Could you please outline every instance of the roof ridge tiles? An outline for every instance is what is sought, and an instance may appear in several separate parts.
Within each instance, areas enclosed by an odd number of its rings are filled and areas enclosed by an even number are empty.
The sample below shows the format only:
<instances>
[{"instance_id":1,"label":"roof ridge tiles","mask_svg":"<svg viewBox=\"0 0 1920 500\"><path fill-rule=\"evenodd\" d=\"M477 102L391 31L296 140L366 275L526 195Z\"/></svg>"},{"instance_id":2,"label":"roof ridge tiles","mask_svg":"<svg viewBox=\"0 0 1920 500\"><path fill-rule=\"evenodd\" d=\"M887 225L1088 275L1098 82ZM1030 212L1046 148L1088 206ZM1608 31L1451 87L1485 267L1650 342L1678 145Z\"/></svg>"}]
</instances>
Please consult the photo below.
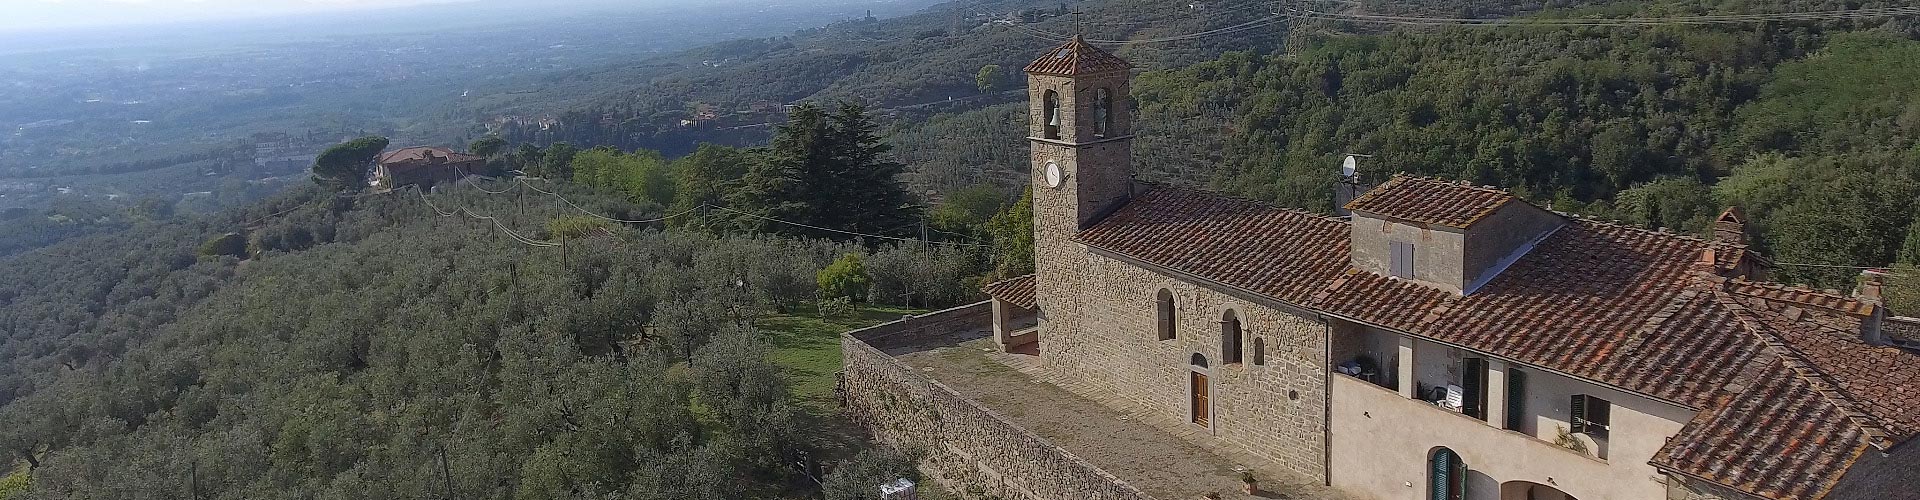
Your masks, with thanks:
<instances>
[{"instance_id":1,"label":"roof ridge tiles","mask_svg":"<svg viewBox=\"0 0 1920 500\"><path fill-rule=\"evenodd\" d=\"M1329 222L1350 223L1344 218L1298 208L1281 206L1265 201L1235 195L1218 193L1170 184L1141 181L1152 189L1142 193L1143 196L1163 192L1181 195L1200 196L1255 205L1267 209Z\"/></svg>"},{"instance_id":2,"label":"roof ridge tiles","mask_svg":"<svg viewBox=\"0 0 1920 500\"><path fill-rule=\"evenodd\" d=\"M1864 405L1842 390L1840 384L1821 371L1802 353L1790 345L1762 321L1755 312L1729 297L1726 289L1715 289L1715 298L1732 310L1736 322L1762 342L1780 358L1792 372L1807 382L1820 394L1831 402L1869 437L1869 443L1882 451L1891 448L1895 443L1890 442L1891 433L1875 417L1861 409Z\"/></svg>"}]
</instances>

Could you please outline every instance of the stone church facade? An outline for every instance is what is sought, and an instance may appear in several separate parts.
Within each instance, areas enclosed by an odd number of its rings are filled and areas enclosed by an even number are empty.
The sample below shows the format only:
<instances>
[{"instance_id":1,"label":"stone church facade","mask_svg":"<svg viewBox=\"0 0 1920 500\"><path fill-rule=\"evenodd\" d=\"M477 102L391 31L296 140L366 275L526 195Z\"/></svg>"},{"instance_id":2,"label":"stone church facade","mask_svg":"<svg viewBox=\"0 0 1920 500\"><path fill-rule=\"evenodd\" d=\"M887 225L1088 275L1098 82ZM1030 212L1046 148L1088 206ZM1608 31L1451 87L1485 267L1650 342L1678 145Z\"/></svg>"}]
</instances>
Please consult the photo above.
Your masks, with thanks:
<instances>
[{"instance_id":1,"label":"stone church facade","mask_svg":"<svg viewBox=\"0 0 1920 500\"><path fill-rule=\"evenodd\" d=\"M1136 187L1131 176L1132 119L1124 96L1129 95L1129 64L1078 41L1061 48L1030 67L1031 130L1035 223L1035 256L1037 288L1042 333L1049 341L1040 343L1041 355L1053 371L1114 393L1132 395L1137 403L1172 413L1188 411L1197 395L1204 398L1209 432L1275 459L1305 475L1324 476L1324 408L1311 402L1326 400L1322 359L1325 326L1248 298L1239 298L1087 250L1072 237L1129 199ZM1236 316L1251 340L1239 361L1220 360L1224 317ZM1156 331L1159 320L1154 309L1143 309L1162 289L1175 295L1171 338L1127 333ZM1246 352L1257 345L1267 347L1266 351ZM1049 180L1050 165L1058 175Z\"/></svg>"},{"instance_id":2,"label":"stone church facade","mask_svg":"<svg viewBox=\"0 0 1920 500\"><path fill-rule=\"evenodd\" d=\"M1042 457L1074 471L1099 469L1025 431L1018 439L979 439L980 429L1018 426L976 404L952 399L959 393L885 356L910 356L939 347L913 344L969 331L971 322L985 317L997 349L1062 386L1088 387L1120 406L1178 425L1166 432L1201 435L1223 455L1244 456L1354 498L1450 500L1681 499L1920 499L1920 354L1920 321L1898 316L1881 305L1879 274L1868 272L1853 295L1765 282L1768 260L1748 249L1739 211L1722 213L1710 238L1590 220L1541 208L1499 189L1423 177L1396 175L1344 205L1349 217L1325 216L1195 190L1137 182L1132 176L1129 64L1077 38L1028 65L1036 274L986 285L987 302L847 334L847 400L868 422L926 418L892 426L869 424L878 435L941 451L942 472L976 466L1001 498L1145 498L1143 490L1101 473L1044 471L1017 478L998 457ZM902 389L941 402L931 416L895 395Z\"/></svg>"}]
</instances>

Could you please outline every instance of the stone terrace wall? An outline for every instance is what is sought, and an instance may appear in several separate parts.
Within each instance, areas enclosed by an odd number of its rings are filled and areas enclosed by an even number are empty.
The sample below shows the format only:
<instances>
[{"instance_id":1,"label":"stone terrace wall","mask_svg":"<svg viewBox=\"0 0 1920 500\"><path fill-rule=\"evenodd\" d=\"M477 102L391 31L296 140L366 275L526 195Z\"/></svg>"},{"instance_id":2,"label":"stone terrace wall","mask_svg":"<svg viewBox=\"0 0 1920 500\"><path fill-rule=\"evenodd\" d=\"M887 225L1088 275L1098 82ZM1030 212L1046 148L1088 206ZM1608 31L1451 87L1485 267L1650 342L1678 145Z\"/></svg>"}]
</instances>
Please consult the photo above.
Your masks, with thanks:
<instances>
[{"instance_id":1,"label":"stone terrace wall","mask_svg":"<svg viewBox=\"0 0 1920 500\"><path fill-rule=\"evenodd\" d=\"M850 332L842 336L844 363L843 381L844 399L850 415L879 440L903 448L924 451L920 469L939 484L964 497L1042 500L1151 500L1152 497L936 381L922 375L882 350L911 349L948 339L954 331L981 330L990 333L991 307L989 301Z\"/></svg>"}]
</instances>

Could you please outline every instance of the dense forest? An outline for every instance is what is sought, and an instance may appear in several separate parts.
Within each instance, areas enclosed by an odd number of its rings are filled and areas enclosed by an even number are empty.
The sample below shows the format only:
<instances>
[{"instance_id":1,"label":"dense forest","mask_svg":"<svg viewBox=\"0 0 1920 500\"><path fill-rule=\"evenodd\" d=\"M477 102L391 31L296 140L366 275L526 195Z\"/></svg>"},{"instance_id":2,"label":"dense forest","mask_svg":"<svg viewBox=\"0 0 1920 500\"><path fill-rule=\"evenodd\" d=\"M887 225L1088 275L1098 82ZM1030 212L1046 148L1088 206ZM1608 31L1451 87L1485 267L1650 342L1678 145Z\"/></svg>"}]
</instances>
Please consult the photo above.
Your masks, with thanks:
<instances>
[{"instance_id":1,"label":"dense forest","mask_svg":"<svg viewBox=\"0 0 1920 500\"><path fill-rule=\"evenodd\" d=\"M1328 211L1341 157L1366 153L1360 170L1377 182L1400 171L1505 187L1547 207L1648 226L1698 233L1725 206L1740 206L1756 222L1750 229L1758 247L1781 264L1775 279L1849 289L1858 270L1798 265L1905 266L1920 264L1920 226L1913 201L1920 193L1920 97L1910 83L1920 76L1920 47L1909 19L1859 24L1790 23L1616 28L1469 27L1384 30L1371 26L1326 24L1303 34L1299 53L1233 52L1200 64L1141 73L1134 84L1140 136L1135 145L1136 167L1147 180L1204 186L1286 206ZM896 124L892 132L917 181L938 190L985 182L1016 187L1025 182L1024 113L1017 103ZM1646 11L1688 12L1663 3ZM1457 14L1439 1L1428 10Z\"/></svg>"},{"instance_id":2,"label":"dense forest","mask_svg":"<svg viewBox=\"0 0 1920 500\"><path fill-rule=\"evenodd\" d=\"M1739 205L1758 223L1754 233L1762 249L1784 263L1877 266L1920 260L1909 248L1920 245L1912 202L1920 190L1920 152L1913 148L1920 103L1910 84L1920 61L1920 42L1874 31L1836 33L1808 26L1751 29L1533 30L1506 31L1470 30L1333 37L1295 58L1239 54L1180 70L1146 75L1135 88L1147 116L1168 116L1219 101L1233 102L1223 133L1194 140L1178 135L1142 144L1220 152L1211 161L1155 165L1178 176L1201 177L1214 187L1291 206L1326 209L1338 159L1345 153L1371 154L1361 169L1377 181L1394 172L1428 174L1506 187L1545 205L1642 224L1698 232L1721 207ZM1851 271L1783 266L1780 279L1849 288Z\"/></svg>"}]
</instances>

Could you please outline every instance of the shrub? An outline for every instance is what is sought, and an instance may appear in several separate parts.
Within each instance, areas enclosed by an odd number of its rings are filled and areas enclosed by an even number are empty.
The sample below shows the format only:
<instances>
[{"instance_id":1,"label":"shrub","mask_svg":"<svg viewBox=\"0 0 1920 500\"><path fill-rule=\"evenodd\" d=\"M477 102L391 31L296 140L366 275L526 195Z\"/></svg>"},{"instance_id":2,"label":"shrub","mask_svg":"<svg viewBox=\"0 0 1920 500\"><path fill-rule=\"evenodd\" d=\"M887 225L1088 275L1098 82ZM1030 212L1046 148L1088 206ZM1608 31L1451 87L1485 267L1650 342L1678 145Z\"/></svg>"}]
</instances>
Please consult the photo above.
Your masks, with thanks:
<instances>
[{"instance_id":1,"label":"shrub","mask_svg":"<svg viewBox=\"0 0 1920 500\"><path fill-rule=\"evenodd\" d=\"M247 242L246 238L238 233L228 233L210 240L200 247L199 254L205 256L229 256L245 258L246 254Z\"/></svg>"},{"instance_id":2,"label":"shrub","mask_svg":"<svg viewBox=\"0 0 1920 500\"><path fill-rule=\"evenodd\" d=\"M845 298L851 301L859 301L866 297L871 281L865 269L860 255L850 253L845 255L817 273L816 277L821 299Z\"/></svg>"},{"instance_id":3,"label":"shrub","mask_svg":"<svg viewBox=\"0 0 1920 500\"><path fill-rule=\"evenodd\" d=\"M26 469L21 469L0 478L0 500L11 500L25 498L31 484L31 476Z\"/></svg>"},{"instance_id":4,"label":"shrub","mask_svg":"<svg viewBox=\"0 0 1920 500\"><path fill-rule=\"evenodd\" d=\"M857 312L853 302L846 297L836 297L830 299L822 300L819 305L819 313L822 318L831 319L843 319L852 317Z\"/></svg>"},{"instance_id":5,"label":"shrub","mask_svg":"<svg viewBox=\"0 0 1920 500\"><path fill-rule=\"evenodd\" d=\"M824 497L828 500L879 500L879 486L903 478L914 480L919 479L912 457L901 451L885 447L880 447L862 451L849 461L840 465L827 474L823 483Z\"/></svg>"}]
</instances>

